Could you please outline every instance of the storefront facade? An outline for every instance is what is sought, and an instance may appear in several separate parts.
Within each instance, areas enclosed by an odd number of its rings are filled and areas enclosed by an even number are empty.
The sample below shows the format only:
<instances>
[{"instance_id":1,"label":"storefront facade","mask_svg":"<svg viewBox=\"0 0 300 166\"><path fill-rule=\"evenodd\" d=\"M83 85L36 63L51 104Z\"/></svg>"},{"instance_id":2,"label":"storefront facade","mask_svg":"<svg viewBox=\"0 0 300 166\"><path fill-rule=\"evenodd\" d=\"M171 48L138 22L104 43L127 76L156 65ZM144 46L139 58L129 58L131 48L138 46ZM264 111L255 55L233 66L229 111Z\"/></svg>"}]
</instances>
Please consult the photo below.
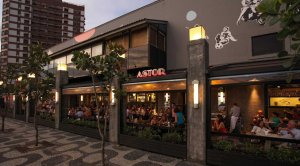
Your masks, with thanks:
<instances>
[{"instance_id":1,"label":"storefront facade","mask_svg":"<svg viewBox=\"0 0 300 166\"><path fill-rule=\"evenodd\" d=\"M215 165L229 164L240 165L239 160L227 161L231 155L241 152L246 155L236 157L250 162L261 158L247 152L257 151L256 146L263 146L275 148L273 141L299 145L299 140L263 137L247 134L254 127L253 118L258 114L256 120L263 117L270 119L274 111L281 114L281 109L287 109L298 106L298 70L288 71L295 75L295 81L288 85L284 80L288 77L287 70L280 66L285 60L277 58L277 53L285 48L289 51L289 41L277 41L276 36L279 27L263 25L264 21L259 17L259 13L251 10L251 6L243 6L243 0L234 0L229 2L224 0L207 1L201 0L161 0L108 22L47 50L52 59L51 64L46 68L57 75L56 91L59 95L59 101L56 105L57 111L55 115L56 127L66 131L75 132L73 126L77 126L79 134L97 137L96 130L93 126L95 119L101 116L93 114L93 103L95 99L91 94L91 81L87 72L77 70L71 60L73 51L78 50L87 52L92 56L105 55L107 43L111 41L120 44L126 49L127 69L131 76L130 81L121 83L118 86L127 92L126 96L118 100L114 113L110 119L109 136L108 140L116 143L154 152ZM230 109L236 102L242 113L239 134L230 133ZM206 30L206 39L189 42L189 29L201 24ZM220 133L214 125L220 115L224 120L224 133ZM103 101L103 107L110 103L106 100L106 93L99 88L98 93L102 95L98 100ZM292 106L287 106L280 102L288 98L292 102ZM64 64L68 71L62 71L58 68ZM262 158L267 158L267 153L261 152ZM78 118L77 112L82 112L82 117ZM242 150L236 148L241 143Z\"/></svg>"}]
</instances>

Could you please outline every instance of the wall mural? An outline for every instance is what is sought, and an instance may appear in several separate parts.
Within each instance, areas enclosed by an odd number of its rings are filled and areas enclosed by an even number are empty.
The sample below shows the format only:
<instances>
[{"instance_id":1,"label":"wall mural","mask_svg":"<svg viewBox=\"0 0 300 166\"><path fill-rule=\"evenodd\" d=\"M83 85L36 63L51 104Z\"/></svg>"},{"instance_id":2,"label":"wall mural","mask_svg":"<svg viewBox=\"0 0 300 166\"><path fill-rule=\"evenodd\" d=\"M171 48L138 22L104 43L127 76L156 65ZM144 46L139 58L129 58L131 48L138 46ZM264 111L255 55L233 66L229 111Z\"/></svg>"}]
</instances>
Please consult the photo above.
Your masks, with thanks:
<instances>
[{"instance_id":1,"label":"wall mural","mask_svg":"<svg viewBox=\"0 0 300 166\"><path fill-rule=\"evenodd\" d=\"M226 26L224 27L222 32L217 34L215 38L216 42L215 47L217 49L221 49L230 42L230 40L235 42L238 40L234 38L231 33L228 26Z\"/></svg>"},{"instance_id":2,"label":"wall mural","mask_svg":"<svg viewBox=\"0 0 300 166\"><path fill-rule=\"evenodd\" d=\"M257 23L261 24L261 25L265 23L265 20L261 17L261 13L259 13L256 9L256 7L260 4L262 0L242 0L242 2L241 2L243 7L241 8L241 12L239 17L236 23L238 25L240 21L242 21L246 22L250 20L251 21L257 21Z\"/></svg>"}]
</instances>

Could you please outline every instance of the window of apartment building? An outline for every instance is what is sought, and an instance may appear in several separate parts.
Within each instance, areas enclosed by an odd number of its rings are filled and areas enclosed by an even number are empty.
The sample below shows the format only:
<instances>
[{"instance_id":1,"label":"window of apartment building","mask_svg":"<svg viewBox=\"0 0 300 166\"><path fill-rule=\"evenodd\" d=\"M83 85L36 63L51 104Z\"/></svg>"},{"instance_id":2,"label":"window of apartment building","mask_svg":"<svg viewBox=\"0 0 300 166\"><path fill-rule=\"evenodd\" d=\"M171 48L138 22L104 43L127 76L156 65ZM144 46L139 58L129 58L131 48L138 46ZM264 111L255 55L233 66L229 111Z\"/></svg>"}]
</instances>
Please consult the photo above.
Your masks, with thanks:
<instances>
[{"instance_id":1,"label":"window of apartment building","mask_svg":"<svg viewBox=\"0 0 300 166\"><path fill-rule=\"evenodd\" d=\"M29 24L29 20L24 20L25 25L26 24Z\"/></svg>"},{"instance_id":2,"label":"window of apartment building","mask_svg":"<svg viewBox=\"0 0 300 166\"><path fill-rule=\"evenodd\" d=\"M25 12L25 17L28 18L30 17L30 14L26 13Z\"/></svg>"},{"instance_id":3,"label":"window of apartment building","mask_svg":"<svg viewBox=\"0 0 300 166\"><path fill-rule=\"evenodd\" d=\"M23 42L24 44L28 44L30 42L26 39L24 39Z\"/></svg>"},{"instance_id":4,"label":"window of apartment building","mask_svg":"<svg viewBox=\"0 0 300 166\"><path fill-rule=\"evenodd\" d=\"M28 11L30 10L30 7L26 6L25 5L25 10Z\"/></svg>"},{"instance_id":5,"label":"window of apartment building","mask_svg":"<svg viewBox=\"0 0 300 166\"><path fill-rule=\"evenodd\" d=\"M277 33L270 33L272 34L268 34L257 36L252 37L252 55L255 56L270 54L277 53L283 50L284 50L284 40L278 40L277 35Z\"/></svg>"},{"instance_id":6,"label":"window of apartment building","mask_svg":"<svg viewBox=\"0 0 300 166\"><path fill-rule=\"evenodd\" d=\"M28 26L24 26L24 30L27 31L29 31L29 27Z\"/></svg>"}]
</instances>

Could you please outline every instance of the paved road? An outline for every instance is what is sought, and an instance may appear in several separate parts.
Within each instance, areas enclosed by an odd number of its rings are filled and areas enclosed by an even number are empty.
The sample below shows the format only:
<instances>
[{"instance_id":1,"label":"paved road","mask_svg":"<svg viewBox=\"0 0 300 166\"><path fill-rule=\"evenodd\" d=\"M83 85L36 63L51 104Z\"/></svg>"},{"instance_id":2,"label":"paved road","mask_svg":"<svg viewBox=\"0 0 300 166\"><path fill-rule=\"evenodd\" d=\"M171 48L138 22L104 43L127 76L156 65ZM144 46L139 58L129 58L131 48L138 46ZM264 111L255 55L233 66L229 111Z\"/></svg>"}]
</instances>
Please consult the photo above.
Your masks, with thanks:
<instances>
[{"instance_id":1,"label":"paved road","mask_svg":"<svg viewBox=\"0 0 300 166\"><path fill-rule=\"evenodd\" d=\"M97 165L100 160L100 146L98 140L70 133L41 126L39 127L41 144L38 148L31 144L33 144L35 132L32 124L27 124L24 122L11 119L6 119L6 128L8 131L4 133L0 132L0 166L30 165L35 166L46 165L50 166L55 165L63 166L67 165L76 166L90 166ZM109 165L116 166L160 166L158 165L167 166L193 166L197 164L183 161L179 159L151 153L131 148L111 144L107 143L106 148L106 156L109 160Z\"/></svg>"}]
</instances>

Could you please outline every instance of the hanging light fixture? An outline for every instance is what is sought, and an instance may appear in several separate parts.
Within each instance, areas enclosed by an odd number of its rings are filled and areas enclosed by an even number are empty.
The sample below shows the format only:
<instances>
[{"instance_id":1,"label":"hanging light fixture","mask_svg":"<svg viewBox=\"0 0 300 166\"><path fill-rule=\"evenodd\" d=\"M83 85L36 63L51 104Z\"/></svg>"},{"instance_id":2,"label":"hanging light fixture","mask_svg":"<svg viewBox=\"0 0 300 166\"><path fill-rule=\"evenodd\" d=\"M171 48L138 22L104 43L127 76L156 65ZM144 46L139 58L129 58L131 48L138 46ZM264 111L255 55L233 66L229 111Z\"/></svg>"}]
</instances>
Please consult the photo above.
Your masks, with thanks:
<instances>
[{"instance_id":1,"label":"hanging light fixture","mask_svg":"<svg viewBox=\"0 0 300 166\"><path fill-rule=\"evenodd\" d=\"M218 89L218 105L225 104L225 99L226 101L225 96L226 98L225 94L224 89L225 88L221 87L219 88Z\"/></svg>"}]
</instances>

